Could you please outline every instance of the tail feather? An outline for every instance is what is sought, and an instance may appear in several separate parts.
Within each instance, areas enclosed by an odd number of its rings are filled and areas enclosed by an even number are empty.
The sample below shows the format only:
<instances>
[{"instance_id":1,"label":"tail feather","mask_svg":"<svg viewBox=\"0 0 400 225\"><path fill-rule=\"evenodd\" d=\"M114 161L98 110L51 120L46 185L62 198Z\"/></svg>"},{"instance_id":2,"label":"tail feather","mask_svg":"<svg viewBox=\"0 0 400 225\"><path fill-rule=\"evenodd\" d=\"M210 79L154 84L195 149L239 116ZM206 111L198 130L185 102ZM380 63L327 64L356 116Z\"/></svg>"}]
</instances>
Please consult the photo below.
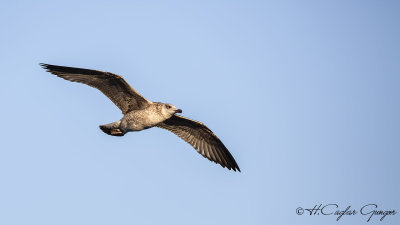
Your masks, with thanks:
<instances>
[{"instance_id":1,"label":"tail feather","mask_svg":"<svg viewBox=\"0 0 400 225\"><path fill-rule=\"evenodd\" d=\"M125 132L119 128L120 121L118 121L116 122L104 125L100 125L99 128L105 133L109 135L116 136L124 136Z\"/></svg>"}]
</instances>

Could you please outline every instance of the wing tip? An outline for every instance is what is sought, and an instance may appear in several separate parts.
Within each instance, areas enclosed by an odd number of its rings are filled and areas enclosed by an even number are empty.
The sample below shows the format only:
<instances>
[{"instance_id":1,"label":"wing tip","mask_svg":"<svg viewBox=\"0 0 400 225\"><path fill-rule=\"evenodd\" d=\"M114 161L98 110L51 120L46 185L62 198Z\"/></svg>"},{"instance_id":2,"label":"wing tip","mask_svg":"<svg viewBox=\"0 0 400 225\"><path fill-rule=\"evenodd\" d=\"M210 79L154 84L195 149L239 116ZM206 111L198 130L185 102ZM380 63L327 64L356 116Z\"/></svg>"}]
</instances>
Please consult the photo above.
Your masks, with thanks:
<instances>
[{"instance_id":1,"label":"wing tip","mask_svg":"<svg viewBox=\"0 0 400 225\"><path fill-rule=\"evenodd\" d=\"M236 172L240 172L241 174L241 171L238 165L236 165L233 167L232 168L232 170ZM227 168L230 170L231 168Z\"/></svg>"},{"instance_id":2,"label":"wing tip","mask_svg":"<svg viewBox=\"0 0 400 225\"><path fill-rule=\"evenodd\" d=\"M50 68L52 65L44 63L39 63L39 64L41 67L49 72L50 70Z\"/></svg>"},{"instance_id":3,"label":"wing tip","mask_svg":"<svg viewBox=\"0 0 400 225\"><path fill-rule=\"evenodd\" d=\"M214 162L220 165L224 168L226 167L228 170L233 170L235 172L240 172L241 174L241 171L239 167L236 163L232 166L230 165L224 165L218 162Z\"/></svg>"}]
</instances>

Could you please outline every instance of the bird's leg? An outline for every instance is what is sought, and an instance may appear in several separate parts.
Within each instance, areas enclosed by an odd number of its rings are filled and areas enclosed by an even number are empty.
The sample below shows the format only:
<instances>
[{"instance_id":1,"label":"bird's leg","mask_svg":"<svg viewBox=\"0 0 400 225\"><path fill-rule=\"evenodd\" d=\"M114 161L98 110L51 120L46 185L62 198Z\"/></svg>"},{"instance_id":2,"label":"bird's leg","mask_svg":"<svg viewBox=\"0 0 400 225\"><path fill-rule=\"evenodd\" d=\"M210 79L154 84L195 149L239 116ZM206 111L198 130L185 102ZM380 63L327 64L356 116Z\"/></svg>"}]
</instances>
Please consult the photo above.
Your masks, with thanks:
<instances>
[{"instance_id":1,"label":"bird's leg","mask_svg":"<svg viewBox=\"0 0 400 225\"><path fill-rule=\"evenodd\" d=\"M123 136L123 132L119 129L111 129L110 132L111 135L118 136Z\"/></svg>"},{"instance_id":2,"label":"bird's leg","mask_svg":"<svg viewBox=\"0 0 400 225\"><path fill-rule=\"evenodd\" d=\"M121 121L118 121L116 122L100 126L100 129L107 134L115 136L123 136L126 132L124 128L123 130L120 126Z\"/></svg>"}]
</instances>

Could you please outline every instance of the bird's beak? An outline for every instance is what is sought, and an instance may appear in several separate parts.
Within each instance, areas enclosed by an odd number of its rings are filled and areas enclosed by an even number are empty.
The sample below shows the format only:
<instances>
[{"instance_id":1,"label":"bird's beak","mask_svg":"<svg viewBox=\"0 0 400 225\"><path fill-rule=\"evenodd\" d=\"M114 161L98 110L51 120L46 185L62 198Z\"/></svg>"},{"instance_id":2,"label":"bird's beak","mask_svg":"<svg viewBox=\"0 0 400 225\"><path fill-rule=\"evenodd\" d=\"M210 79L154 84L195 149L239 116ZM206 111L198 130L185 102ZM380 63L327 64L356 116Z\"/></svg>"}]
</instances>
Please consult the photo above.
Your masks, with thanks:
<instances>
[{"instance_id":1,"label":"bird's beak","mask_svg":"<svg viewBox=\"0 0 400 225\"><path fill-rule=\"evenodd\" d=\"M178 113L182 113L182 110L180 109L178 109L174 112Z\"/></svg>"}]
</instances>

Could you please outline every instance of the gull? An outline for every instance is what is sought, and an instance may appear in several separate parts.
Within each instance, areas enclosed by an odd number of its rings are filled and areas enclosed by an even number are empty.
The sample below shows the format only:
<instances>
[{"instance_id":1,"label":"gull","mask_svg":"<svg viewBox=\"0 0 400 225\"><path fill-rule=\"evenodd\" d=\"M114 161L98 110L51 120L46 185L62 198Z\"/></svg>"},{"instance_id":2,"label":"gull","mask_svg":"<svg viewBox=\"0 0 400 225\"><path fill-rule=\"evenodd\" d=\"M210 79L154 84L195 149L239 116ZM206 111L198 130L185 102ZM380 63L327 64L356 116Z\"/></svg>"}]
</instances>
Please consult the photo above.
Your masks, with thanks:
<instances>
[{"instance_id":1,"label":"gull","mask_svg":"<svg viewBox=\"0 0 400 225\"><path fill-rule=\"evenodd\" d=\"M122 111L123 117L119 120L115 122L98 126L104 133L114 136L124 136L127 132L138 131L155 127L161 128L170 131L188 143L199 153L204 157L229 169L240 172L240 169L232 155L218 137L206 126L202 123L176 114L177 113L182 113L182 110L169 103L153 102L146 99L135 90L119 75L108 72L79 68L60 66L40 63L40 66L49 72L59 77L69 81L82 83L97 89L105 95Z\"/></svg>"}]
</instances>

